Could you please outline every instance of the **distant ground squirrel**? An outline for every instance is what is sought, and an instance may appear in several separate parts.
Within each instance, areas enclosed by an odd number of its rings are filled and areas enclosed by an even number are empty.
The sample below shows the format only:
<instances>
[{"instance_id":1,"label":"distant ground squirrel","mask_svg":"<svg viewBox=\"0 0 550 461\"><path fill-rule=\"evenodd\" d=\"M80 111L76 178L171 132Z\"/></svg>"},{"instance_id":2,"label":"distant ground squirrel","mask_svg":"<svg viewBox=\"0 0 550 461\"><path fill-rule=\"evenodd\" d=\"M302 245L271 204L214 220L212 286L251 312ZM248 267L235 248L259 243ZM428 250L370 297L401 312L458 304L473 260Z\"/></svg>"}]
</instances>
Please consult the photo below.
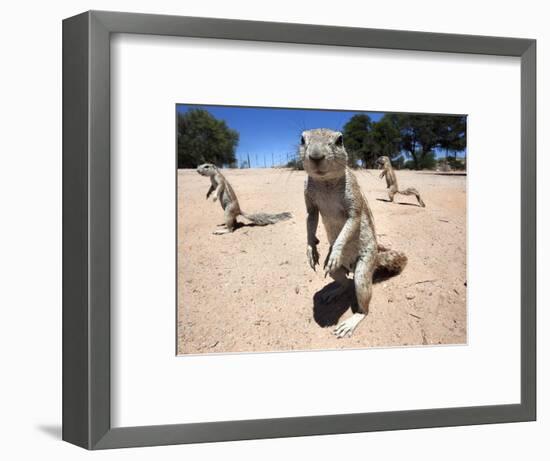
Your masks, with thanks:
<instances>
[{"instance_id":1,"label":"distant ground squirrel","mask_svg":"<svg viewBox=\"0 0 550 461\"><path fill-rule=\"evenodd\" d=\"M291 213L287 212L276 214L260 213L248 214L241 210L239 204L237 197L231 185L215 165L207 163L197 166L197 171L200 175L210 177L211 185L206 195L207 200L213 192L215 193L213 201L219 200L224 211L225 223L222 225L226 228L214 231L214 234L224 234L232 232L235 230L237 222L236 218L240 215L255 224L262 226L276 223L276 222L290 219L292 217Z\"/></svg>"},{"instance_id":2,"label":"distant ground squirrel","mask_svg":"<svg viewBox=\"0 0 550 461\"><path fill-rule=\"evenodd\" d=\"M373 216L366 200L351 169L347 167L348 155L344 147L343 134L329 129L314 129L302 133L300 148L301 158L308 176L305 182L305 200L307 212L307 256L309 264L314 270L319 261L316 232L320 213L330 245L330 249L324 264L325 275L329 274L340 285L326 295L326 302L343 293L353 282L358 304L358 312L336 326L333 333L340 338L352 334L354 330L367 314L372 293L372 280L375 269L382 268L391 273L398 273L406 266L407 258L403 253L386 249L377 243ZM348 272L354 272L353 281L347 277Z\"/></svg>"},{"instance_id":3,"label":"distant ground squirrel","mask_svg":"<svg viewBox=\"0 0 550 461\"><path fill-rule=\"evenodd\" d=\"M388 192L390 201L393 202L395 194L410 195L415 195L420 206L425 208L425 204L421 198L420 194L417 189L413 188L408 188L402 191L398 190L398 186L395 172L391 164L390 158L386 156L382 156L377 159L376 164L380 166L383 169L380 175L380 178L386 177L387 188L390 190Z\"/></svg>"}]
</instances>

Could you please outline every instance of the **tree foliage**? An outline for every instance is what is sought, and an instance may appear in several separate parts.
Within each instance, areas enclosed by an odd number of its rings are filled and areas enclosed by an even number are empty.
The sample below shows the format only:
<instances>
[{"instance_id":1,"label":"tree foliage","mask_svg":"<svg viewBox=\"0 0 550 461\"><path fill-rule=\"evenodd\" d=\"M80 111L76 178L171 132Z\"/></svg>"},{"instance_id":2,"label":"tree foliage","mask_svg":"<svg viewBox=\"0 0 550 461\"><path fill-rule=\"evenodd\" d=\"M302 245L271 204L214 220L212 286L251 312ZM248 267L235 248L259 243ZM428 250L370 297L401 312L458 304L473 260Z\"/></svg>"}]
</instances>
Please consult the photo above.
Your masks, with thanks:
<instances>
[{"instance_id":1,"label":"tree foliage","mask_svg":"<svg viewBox=\"0 0 550 461\"><path fill-rule=\"evenodd\" d=\"M443 130L440 142L440 147L445 150L448 158L449 153L453 153L456 161L456 153L465 150L466 146L466 118L463 116L443 116Z\"/></svg>"},{"instance_id":2,"label":"tree foliage","mask_svg":"<svg viewBox=\"0 0 550 461\"><path fill-rule=\"evenodd\" d=\"M297 170L303 170L304 168L303 162L299 154L298 155L291 159L286 163L286 167L289 168Z\"/></svg>"},{"instance_id":3,"label":"tree foliage","mask_svg":"<svg viewBox=\"0 0 550 461\"><path fill-rule=\"evenodd\" d=\"M423 114L398 114L395 118L400 130L401 138L400 145L401 149L411 161L410 165L404 164L415 169L430 169L435 168L435 148L456 152L466 148L466 116L443 116Z\"/></svg>"},{"instance_id":4,"label":"tree foliage","mask_svg":"<svg viewBox=\"0 0 550 461\"><path fill-rule=\"evenodd\" d=\"M401 139L401 134L397 120L394 115L387 114L377 122L373 123L372 129L370 135L371 139L370 144L373 153L374 161L381 156L388 156L391 160L399 156L401 151L400 145Z\"/></svg>"},{"instance_id":5,"label":"tree foliage","mask_svg":"<svg viewBox=\"0 0 550 461\"><path fill-rule=\"evenodd\" d=\"M402 164L405 168L420 169L432 169L436 167L436 149L443 149L447 157L451 153L462 152L466 147L466 116L445 116L422 114L386 114L377 122L373 122L367 114L359 114L351 117L344 127L344 141L350 157L350 165L355 166L359 160L365 168L374 168L376 159L380 156L388 156L398 168Z\"/></svg>"},{"instance_id":6,"label":"tree foliage","mask_svg":"<svg viewBox=\"0 0 550 461\"><path fill-rule=\"evenodd\" d=\"M372 120L367 114L356 114L344 126L343 134L345 142L345 146L348 153L348 158L350 166L355 166L359 160L365 166L373 166L376 159L371 147L371 140Z\"/></svg>"},{"instance_id":7,"label":"tree foliage","mask_svg":"<svg viewBox=\"0 0 550 461\"><path fill-rule=\"evenodd\" d=\"M237 161L235 154L235 150L239 140L239 133L228 127L225 121L217 119L207 111L202 109L192 109L185 113L177 115L177 142L178 168L194 168L203 163L212 163L218 166L234 166Z\"/></svg>"}]
</instances>

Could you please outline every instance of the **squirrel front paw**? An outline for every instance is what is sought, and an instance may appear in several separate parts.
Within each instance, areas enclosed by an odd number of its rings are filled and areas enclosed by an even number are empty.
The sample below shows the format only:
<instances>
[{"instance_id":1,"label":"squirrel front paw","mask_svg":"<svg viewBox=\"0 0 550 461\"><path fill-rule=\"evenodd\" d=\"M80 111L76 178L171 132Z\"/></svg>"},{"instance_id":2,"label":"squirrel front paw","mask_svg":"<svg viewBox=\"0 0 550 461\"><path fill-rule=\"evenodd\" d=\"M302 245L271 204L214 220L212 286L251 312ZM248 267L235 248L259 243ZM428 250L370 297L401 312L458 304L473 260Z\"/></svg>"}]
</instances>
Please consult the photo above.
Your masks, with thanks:
<instances>
[{"instance_id":1,"label":"squirrel front paw","mask_svg":"<svg viewBox=\"0 0 550 461\"><path fill-rule=\"evenodd\" d=\"M308 245L307 250L307 256L310 267L315 271L317 267L315 266L319 264L319 253L318 253L316 245Z\"/></svg>"},{"instance_id":2,"label":"squirrel front paw","mask_svg":"<svg viewBox=\"0 0 550 461\"><path fill-rule=\"evenodd\" d=\"M330 273L336 269L341 266L341 252L340 250L332 249L330 254L326 261L324 266L325 272L325 277Z\"/></svg>"}]
</instances>

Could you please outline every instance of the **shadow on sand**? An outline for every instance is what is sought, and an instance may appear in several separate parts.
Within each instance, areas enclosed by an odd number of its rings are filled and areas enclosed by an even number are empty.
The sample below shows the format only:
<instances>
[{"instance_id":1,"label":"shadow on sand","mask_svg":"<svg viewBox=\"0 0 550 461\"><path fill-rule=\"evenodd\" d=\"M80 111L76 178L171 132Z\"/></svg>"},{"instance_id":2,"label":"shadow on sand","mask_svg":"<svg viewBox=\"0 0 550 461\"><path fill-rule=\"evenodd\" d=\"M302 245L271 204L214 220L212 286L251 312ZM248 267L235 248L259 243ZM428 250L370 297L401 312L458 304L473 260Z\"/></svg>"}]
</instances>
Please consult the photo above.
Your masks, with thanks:
<instances>
[{"instance_id":1,"label":"shadow on sand","mask_svg":"<svg viewBox=\"0 0 550 461\"><path fill-rule=\"evenodd\" d=\"M350 308L353 313L357 312L358 307L355 293L355 289L353 285L344 293L331 301L327 303L324 299L328 293L338 287L337 282L331 282L313 295L313 316L316 323L322 327L327 327L336 325L342 315ZM375 271L373 278L373 284L379 283L396 275L385 270L381 269Z\"/></svg>"},{"instance_id":2,"label":"shadow on sand","mask_svg":"<svg viewBox=\"0 0 550 461\"><path fill-rule=\"evenodd\" d=\"M454 176L458 177L463 176L467 176L467 172L461 171L450 172L446 172L440 171L442 172L432 171L422 171L421 174L426 174L442 176Z\"/></svg>"},{"instance_id":3,"label":"shadow on sand","mask_svg":"<svg viewBox=\"0 0 550 461\"><path fill-rule=\"evenodd\" d=\"M252 227L265 227L258 224L252 223L245 223L237 221L235 224L233 231L234 232L241 228ZM224 223L219 223L221 224L216 225L215 231L222 231L227 229ZM225 233L223 233L219 235L225 235ZM228 235L231 232L227 232Z\"/></svg>"},{"instance_id":4,"label":"shadow on sand","mask_svg":"<svg viewBox=\"0 0 550 461\"><path fill-rule=\"evenodd\" d=\"M411 206L420 207L422 208L419 204L403 202L400 202L394 201L395 204L402 205ZM389 199L376 198L376 200L389 203L392 203Z\"/></svg>"},{"instance_id":5,"label":"shadow on sand","mask_svg":"<svg viewBox=\"0 0 550 461\"><path fill-rule=\"evenodd\" d=\"M235 225L234 230L236 230L243 227L264 227L266 226L261 226L258 224L257 224L250 222L245 223L237 221Z\"/></svg>"}]
</instances>

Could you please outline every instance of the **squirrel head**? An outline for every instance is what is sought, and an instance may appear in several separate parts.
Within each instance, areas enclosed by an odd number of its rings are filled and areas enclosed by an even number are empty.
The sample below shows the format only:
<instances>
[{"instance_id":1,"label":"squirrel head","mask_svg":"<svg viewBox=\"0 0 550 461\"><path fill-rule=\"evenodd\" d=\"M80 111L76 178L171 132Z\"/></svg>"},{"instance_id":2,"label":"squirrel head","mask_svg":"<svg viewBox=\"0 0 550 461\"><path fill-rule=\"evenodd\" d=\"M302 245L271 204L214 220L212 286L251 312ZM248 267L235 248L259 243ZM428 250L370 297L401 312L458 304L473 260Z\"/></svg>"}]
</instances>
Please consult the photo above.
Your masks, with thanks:
<instances>
[{"instance_id":1,"label":"squirrel head","mask_svg":"<svg viewBox=\"0 0 550 461\"><path fill-rule=\"evenodd\" d=\"M203 176L209 176L209 177L213 176L217 173L218 169L214 164L209 163L205 163L200 165L197 167L197 173Z\"/></svg>"},{"instance_id":2,"label":"squirrel head","mask_svg":"<svg viewBox=\"0 0 550 461\"><path fill-rule=\"evenodd\" d=\"M300 144L300 153L303 163L305 171L311 176L317 179L326 180L341 177L345 172L348 160L348 155L345 149L343 139L342 133L324 128L305 131L302 134Z\"/></svg>"},{"instance_id":3,"label":"squirrel head","mask_svg":"<svg viewBox=\"0 0 550 461\"><path fill-rule=\"evenodd\" d=\"M383 168L391 166L391 163L389 157L385 156L382 156L378 158L375 163L376 165Z\"/></svg>"}]
</instances>

